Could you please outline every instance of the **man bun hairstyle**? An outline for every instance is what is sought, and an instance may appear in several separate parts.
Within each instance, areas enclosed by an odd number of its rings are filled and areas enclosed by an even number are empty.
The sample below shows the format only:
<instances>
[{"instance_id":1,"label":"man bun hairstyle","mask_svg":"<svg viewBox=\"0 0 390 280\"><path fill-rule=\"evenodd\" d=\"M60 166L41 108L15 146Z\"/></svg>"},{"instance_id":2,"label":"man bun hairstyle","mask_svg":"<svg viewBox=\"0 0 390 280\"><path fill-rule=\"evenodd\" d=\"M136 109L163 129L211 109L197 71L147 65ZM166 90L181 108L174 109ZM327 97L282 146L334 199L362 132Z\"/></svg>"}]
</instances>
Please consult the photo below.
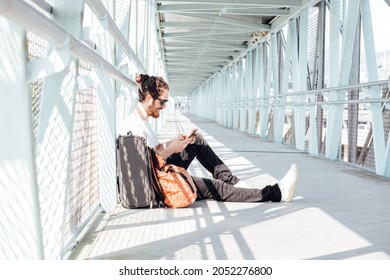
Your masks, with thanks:
<instances>
[{"instance_id":1,"label":"man bun hairstyle","mask_svg":"<svg viewBox=\"0 0 390 280\"><path fill-rule=\"evenodd\" d=\"M149 94L151 95L153 99L157 99L163 91L164 90L169 90L169 87L165 80L162 77L150 76L146 74L137 74L136 78L136 82L139 84L139 88L138 92L139 96L139 100L140 102L144 101L147 95Z\"/></svg>"}]
</instances>

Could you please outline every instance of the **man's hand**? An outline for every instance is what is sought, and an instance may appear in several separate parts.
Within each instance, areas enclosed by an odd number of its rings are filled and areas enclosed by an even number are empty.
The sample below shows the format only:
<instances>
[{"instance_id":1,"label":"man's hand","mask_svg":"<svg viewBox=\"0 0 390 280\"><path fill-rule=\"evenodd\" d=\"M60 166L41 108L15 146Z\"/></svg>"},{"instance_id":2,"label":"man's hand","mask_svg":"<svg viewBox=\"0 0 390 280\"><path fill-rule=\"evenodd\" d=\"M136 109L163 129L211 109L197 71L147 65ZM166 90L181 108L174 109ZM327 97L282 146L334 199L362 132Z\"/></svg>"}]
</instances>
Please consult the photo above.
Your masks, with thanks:
<instances>
[{"instance_id":1,"label":"man's hand","mask_svg":"<svg viewBox=\"0 0 390 280\"><path fill-rule=\"evenodd\" d=\"M157 152L162 156L166 158L175 153L179 153L183 151L187 146L187 145L192 144L194 143L197 135L196 132L199 130L195 128L194 130L193 128L190 132L183 134L179 135L178 137L172 140L162 144L159 144L156 148Z\"/></svg>"},{"instance_id":2,"label":"man's hand","mask_svg":"<svg viewBox=\"0 0 390 280\"><path fill-rule=\"evenodd\" d=\"M168 147L169 150L173 153L179 153L183 151L187 146L189 144L194 141L194 137L190 138L188 138L185 134L181 134L183 135L180 135L176 138L172 140Z\"/></svg>"},{"instance_id":3,"label":"man's hand","mask_svg":"<svg viewBox=\"0 0 390 280\"><path fill-rule=\"evenodd\" d=\"M198 129L196 128L193 129L189 132L183 135L184 137L188 139L192 139L193 140L189 143L192 144L195 142L195 137L196 139Z\"/></svg>"}]
</instances>

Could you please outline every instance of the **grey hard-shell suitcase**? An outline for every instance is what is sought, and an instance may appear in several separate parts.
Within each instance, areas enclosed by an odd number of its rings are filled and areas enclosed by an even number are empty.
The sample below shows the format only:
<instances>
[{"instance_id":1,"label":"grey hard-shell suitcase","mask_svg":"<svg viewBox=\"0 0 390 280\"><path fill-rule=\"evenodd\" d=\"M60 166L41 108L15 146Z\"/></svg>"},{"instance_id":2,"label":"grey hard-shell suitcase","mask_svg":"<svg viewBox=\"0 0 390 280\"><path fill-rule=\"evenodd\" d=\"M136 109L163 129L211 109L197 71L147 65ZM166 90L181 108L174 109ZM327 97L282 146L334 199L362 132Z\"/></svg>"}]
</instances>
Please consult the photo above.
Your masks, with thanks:
<instances>
[{"instance_id":1,"label":"grey hard-shell suitcase","mask_svg":"<svg viewBox=\"0 0 390 280\"><path fill-rule=\"evenodd\" d=\"M153 189L148 148L145 140L143 137L135 136L130 132L124 136L119 135L117 139L117 158L118 192L118 200L124 208L138 208L153 207L156 203L155 194Z\"/></svg>"}]
</instances>

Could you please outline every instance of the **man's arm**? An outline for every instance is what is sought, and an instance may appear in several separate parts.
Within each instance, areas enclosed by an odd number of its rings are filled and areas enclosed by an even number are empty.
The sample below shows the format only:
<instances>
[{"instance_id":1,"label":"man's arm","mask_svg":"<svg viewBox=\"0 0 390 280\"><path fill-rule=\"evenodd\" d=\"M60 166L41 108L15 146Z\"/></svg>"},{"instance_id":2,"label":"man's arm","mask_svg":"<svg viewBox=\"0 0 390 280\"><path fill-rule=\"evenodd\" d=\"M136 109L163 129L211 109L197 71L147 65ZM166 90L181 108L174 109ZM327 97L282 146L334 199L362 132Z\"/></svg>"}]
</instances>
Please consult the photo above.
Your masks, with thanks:
<instances>
[{"instance_id":1,"label":"man's arm","mask_svg":"<svg viewBox=\"0 0 390 280\"><path fill-rule=\"evenodd\" d=\"M169 157L169 156L174 153L167 149L167 147L171 144L173 140L170 140L170 141L163 143L158 144L156 147L156 151L165 159Z\"/></svg>"}]
</instances>

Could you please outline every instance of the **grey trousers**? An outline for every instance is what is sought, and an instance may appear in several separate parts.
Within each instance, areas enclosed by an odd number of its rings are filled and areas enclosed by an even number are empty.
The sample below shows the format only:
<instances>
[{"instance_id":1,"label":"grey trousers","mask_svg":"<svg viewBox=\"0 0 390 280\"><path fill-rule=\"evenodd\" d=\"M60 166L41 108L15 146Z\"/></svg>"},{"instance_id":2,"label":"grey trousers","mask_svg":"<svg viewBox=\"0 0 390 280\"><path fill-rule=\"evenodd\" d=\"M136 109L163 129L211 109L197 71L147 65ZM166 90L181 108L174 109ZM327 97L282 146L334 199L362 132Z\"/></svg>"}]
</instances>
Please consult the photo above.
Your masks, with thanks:
<instances>
[{"instance_id":1,"label":"grey trousers","mask_svg":"<svg viewBox=\"0 0 390 280\"><path fill-rule=\"evenodd\" d=\"M268 185L261 189L259 188L239 188L234 186L239 180L215 153L201 134L198 134L194 144L189 145L180 153L174 154L167 158L167 162L187 169L192 161L196 157L201 164L212 174L213 179L204 178L192 176L198 192L198 200L203 199L213 199L218 201L235 202L264 202L268 201L277 202L281 202L281 192L278 184L272 185Z\"/></svg>"}]
</instances>

